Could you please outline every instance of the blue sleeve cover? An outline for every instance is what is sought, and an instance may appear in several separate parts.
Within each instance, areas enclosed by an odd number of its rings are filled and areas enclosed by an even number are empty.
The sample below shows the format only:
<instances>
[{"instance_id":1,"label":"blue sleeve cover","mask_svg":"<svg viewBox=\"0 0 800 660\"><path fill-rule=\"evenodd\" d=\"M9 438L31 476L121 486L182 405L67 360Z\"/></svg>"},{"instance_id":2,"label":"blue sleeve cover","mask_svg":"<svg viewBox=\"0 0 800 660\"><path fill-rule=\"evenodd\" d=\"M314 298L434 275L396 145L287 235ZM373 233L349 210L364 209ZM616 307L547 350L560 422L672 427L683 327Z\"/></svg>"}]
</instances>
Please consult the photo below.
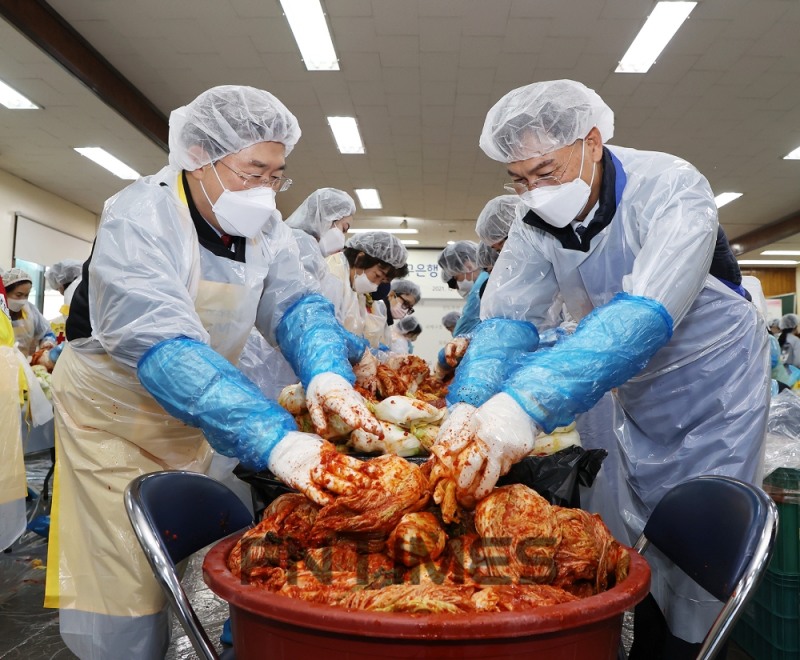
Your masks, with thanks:
<instances>
[{"instance_id":1,"label":"blue sleeve cover","mask_svg":"<svg viewBox=\"0 0 800 660\"><path fill-rule=\"evenodd\" d=\"M298 430L293 417L278 404L265 398L257 387L229 362L206 344L184 337L179 337L160 342L147 351L139 361L137 373L140 382L167 412L187 424L201 429L210 445L218 452L226 456L235 457L245 466L258 471L266 469L270 453L275 446L288 432Z\"/></svg>"},{"instance_id":2,"label":"blue sleeve cover","mask_svg":"<svg viewBox=\"0 0 800 660\"><path fill-rule=\"evenodd\" d=\"M587 411L595 405L605 392L624 383L643 369L654 354L670 340L673 330L673 320L662 304L652 299L620 293L605 305L596 309L582 320L574 334L565 338L550 349L522 358L521 364L501 389L514 398L546 433L550 433L554 428L567 425L573 421L576 414Z\"/></svg>"},{"instance_id":3,"label":"blue sleeve cover","mask_svg":"<svg viewBox=\"0 0 800 660\"><path fill-rule=\"evenodd\" d=\"M300 299L287 310L278 326L276 335L280 349L283 354L301 380L303 386L307 388L313 377L321 373L332 372L341 376L351 383L355 383L355 377L348 359L358 353L356 361L362 356L367 346L366 341L359 350L361 340L345 330L336 320L333 303L320 294L311 294Z\"/></svg>"},{"instance_id":4,"label":"blue sleeve cover","mask_svg":"<svg viewBox=\"0 0 800 660\"><path fill-rule=\"evenodd\" d=\"M456 324L453 333L453 337L463 336L473 332L475 328L480 322L481 289L490 275L485 272L481 272L470 291L463 307L461 316Z\"/></svg>"},{"instance_id":5,"label":"blue sleeve cover","mask_svg":"<svg viewBox=\"0 0 800 660\"><path fill-rule=\"evenodd\" d=\"M534 325L526 321L495 318L482 321L475 329L468 348L456 371L454 379L450 386L446 399L448 405L465 402L477 407L499 391L507 377L517 364L517 360L522 354L536 350L539 340L538 333Z\"/></svg>"}]
</instances>

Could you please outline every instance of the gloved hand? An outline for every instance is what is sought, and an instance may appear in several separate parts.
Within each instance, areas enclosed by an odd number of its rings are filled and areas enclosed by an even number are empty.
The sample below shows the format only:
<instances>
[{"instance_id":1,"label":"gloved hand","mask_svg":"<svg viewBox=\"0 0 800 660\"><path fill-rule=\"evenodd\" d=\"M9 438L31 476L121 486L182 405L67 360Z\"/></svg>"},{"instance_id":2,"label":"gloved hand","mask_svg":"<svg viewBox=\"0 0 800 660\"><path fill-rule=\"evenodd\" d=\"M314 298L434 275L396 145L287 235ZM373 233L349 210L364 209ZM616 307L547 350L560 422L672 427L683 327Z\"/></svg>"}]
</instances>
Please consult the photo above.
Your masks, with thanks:
<instances>
[{"instance_id":1,"label":"gloved hand","mask_svg":"<svg viewBox=\"0 0 800 660\"><path fill-rule=\"evenodd\" d=\"M441 428L435 443L431 448L431 468L429 481L433 489L434 503L439 504L445 523L457 519L457 508L455 462L460 453L468 446L476 431L474 416L477 409L472 405L465 403L458 403L451 408L447 419Z\"/></svg>"},{"instance_id":2,"label":"gloved hand","mask_svg":"<svg viewBox=\"0 0 800 660\"><path fill-rule=\"evenodd\" d=\"M383 429L378 421L369 410L364 400L342 376L334 373L322 373L313 377L306 391L306 402L312 422L319 433L323 434L327 433L327 425L326 412L337 413L347 425L353 428L360 428L381 438L383 437Z\"/></svg>"},{"instance_id":3,"label":"gloved hand","mask_svg":"<svg viewBox=\"0 0 800 660\"><path fill-rule=\"evenodd\" d=\"M356 377L356 383L360 386L372 393L374 393L377 387L377 369L379 362L376 356L370 350L366 350L360 361L352 368Z\"/></svg>"},{"instance_id":4,"label":"gloved hand","mask_svg":"<svg viewBox=\"0 0 800 660\"><path fill-rule=\"evenodd\" d=\"M357 459L338 453L333 445L312 434L297 432L289 432L274 448L270 455L268 466L271 472L285 483L300 491L316 503L323 506L330 503L335 495L347 495L354 494L358 488L366 488L370 479L359 471L363 463Z\"/></svg>"},{"instance_id":5,"label":"gloved hand","mask_svg":"<svg viewBox=\"0 0 800 660\"><path fill-rule=\"evenodd\" d=\"M445 470L449 469L455 481L455 497L461 505L470 508L491 492L500 476L506 474L514 464L532 451L539 428L512 397L503 392L494 396L472 413L466 411L454 420L452 428L443 427L440 439L431 449ZM434 469L430 476L434 479Z\"/></svg>"},{"instance_id":6,"label":"gloved hand","mask_svg":"<svg viewBox=\"0 0 800 660\"><path fill-rule=\"evenodd\" d=\"M448 365L453 368L457 367L467 350L470 342L469 338L461 336L453 339L445 346L444 353L445 360Z\"/></svg>"}]
</instances>

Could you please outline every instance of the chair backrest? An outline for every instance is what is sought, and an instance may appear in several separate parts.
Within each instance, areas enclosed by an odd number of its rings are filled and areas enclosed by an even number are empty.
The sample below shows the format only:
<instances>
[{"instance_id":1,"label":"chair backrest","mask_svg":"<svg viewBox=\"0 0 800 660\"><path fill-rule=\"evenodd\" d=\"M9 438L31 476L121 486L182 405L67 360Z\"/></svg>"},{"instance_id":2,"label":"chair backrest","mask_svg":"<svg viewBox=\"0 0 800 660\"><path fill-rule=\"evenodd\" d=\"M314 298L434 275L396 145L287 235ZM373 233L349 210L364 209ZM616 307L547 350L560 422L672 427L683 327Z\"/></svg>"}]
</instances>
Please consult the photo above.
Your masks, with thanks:
<instances>
[{"instance_id":1,"label":"chair backrest","mask_svg":"<svg viewBox=\"0 0 800 660\"><path fill-rule=\"evenodd\" d=\"M211 543L253 523L252 515L238 497L224 485L203 474L181 471L165 471L140 476L129 484L125 493L126 510L136 535L160 585L200 658L207 660L216 660L218 656L182 588L175 564Z\"/></svg>"},{"instance_id":2,"label":"chair backrest","mask_svg":"<svg viewBox=\"0 0 800 660\"><path fill-rule=\"evenodd\" d=\"M681 484L669 491L655 507L635 548L642 554L650 543L700 585L725 604L706 636L698 658L711 658L721 648L746 602L753 594L768 564L777 534L777 508L770 498L759 488L733 478L709 475L695 478Z\"/></svg>"}]
</instances>

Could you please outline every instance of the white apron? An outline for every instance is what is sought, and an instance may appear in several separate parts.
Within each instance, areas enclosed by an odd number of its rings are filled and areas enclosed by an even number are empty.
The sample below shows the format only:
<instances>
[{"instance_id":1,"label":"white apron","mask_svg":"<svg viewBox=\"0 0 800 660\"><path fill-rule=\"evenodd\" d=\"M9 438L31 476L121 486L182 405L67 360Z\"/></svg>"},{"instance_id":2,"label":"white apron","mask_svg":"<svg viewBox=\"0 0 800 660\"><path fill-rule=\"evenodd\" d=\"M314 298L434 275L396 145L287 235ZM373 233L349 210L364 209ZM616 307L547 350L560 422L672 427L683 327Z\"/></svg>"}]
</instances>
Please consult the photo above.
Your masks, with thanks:
<instances>
[{"instance_id":1,"label":"white apron","mask_svg":"<svg viewBox=\"0 0 800 660\"><path fill-rule=\"evenodd\" d=\"M164 597L139 546L124 509L123 492L132 479L140 475L167 469L207 472L214 453L199 430L186 425L166 413L140 383L134 370L114 361L108 354L77 350L69 343L57 363L52 384L56 406L56 461L45 606L60 608L61 634L67 644L80 658L153 658L163 656L169 642L169 630ZM267 268L255 239L247 243L247 265L219 257L198 246L197 260L202 274L193 294L197 313L210 336L210 346L235 364L253 326ZM185 238L198 244L195 232Z\"/></svg>"}]
</instances>

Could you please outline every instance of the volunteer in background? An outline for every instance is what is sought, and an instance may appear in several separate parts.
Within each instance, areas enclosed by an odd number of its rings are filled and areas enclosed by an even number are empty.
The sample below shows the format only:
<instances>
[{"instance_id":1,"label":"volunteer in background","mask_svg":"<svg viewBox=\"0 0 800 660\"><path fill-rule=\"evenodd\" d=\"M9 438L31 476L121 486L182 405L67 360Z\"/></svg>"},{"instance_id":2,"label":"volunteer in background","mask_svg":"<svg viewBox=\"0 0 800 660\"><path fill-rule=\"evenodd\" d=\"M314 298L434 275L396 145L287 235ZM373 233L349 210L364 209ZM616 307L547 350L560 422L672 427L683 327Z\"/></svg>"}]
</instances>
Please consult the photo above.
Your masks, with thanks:
<instances>
[{"instance_id":1,"label":"volunteer in background","mask_svg":"<svg viewBox=\"0 0 800 660\"><path fill-rule=\"evenodd\" d=\"M480 321L480 309L482 288L488 279L488 274L479 268L477 261L477 251L478 245L472 241L456 241L445 248L441 253L438 260L441 276L451 289L456 289L461 297L466 299L460 318L454 330L454 336L468 335Z\"/></svg>"},{"instance_id":2,"label":"volunteer in background","mask_svg":"<svg viewBox=\"0 0 800 660\"><path fill-rule=\"evenodd\" d=\"M409 354L413 353L413 344L422 332L422 327L417 319L413 316L407 316L397 322L391 327L392 339L391 350L396 353L403 354Z\"/></svg>"},{"instance_id":3,"label":"volunteer in background","mask_svg":"<svg viewBox=\"0 0 800 660\"><path fill-rule=\"evenodd\" d=\"M13 268L2 275L6 289L6 294L17 345L19 349L25 357L30 358L39 350L51 348L56 345L56 338L49 324L40 311L28 301L32 286L32 278L27 272L18 268Z\"/></svg>"},{"instance_id":4,"label":"volunteer in background","mask_svg":"<svg viewBox=\"0 0 800 660\"><path fill-rule=\"evenodd\" d=\"M453 335L456 326L459 319L462 313L458 311L452 311L447 313L443 316L441 320L442 324L445 328L449 332Z\"/></svg>"},{"instance_id":5,"label":"volunteer in background","mask_svg":"<svg viewBox=\"0 0 800 660\"><path fill-rule=\"evenodd\" d=\"M334 303L337 319L351 332L366 339L373 348L388 347L392 340L388 329L386 307L383 301L373 300L372 295L382 283L388 285L396 278L406 277L408 270L406 249L395 236L386 232L377 231L358 234L348 240L342 253L333 254L327 258L328 269L335 279L335 287L325 287L324 293Z\"/></svg>"},{"instance_id":6,"label":"volunteer in background","mask_svg":"<svg viewBox=\"0 0 800 660\"><path fill-rule=\"evenodd\" d=\"M520 205L520 199L517 194L499 196L489 201L479 215L476 224L476 231L482 243L492 247L498 251L502 250L513 222L516 216L517 210Z\"/></svg>"},{"instance_id":7,"label":"volunteer in background","mask_svg":"<svg viewBox=\"0 0 800 660\"><path fill-rule=\"evenodd\" d=\"M794 314L786 314L781 318L779 327L781 331L778 340L781 350L781 360L785 365L800 368L800 339L797 335L798 325L798 315Z\"/></svg>"},{"instance_id":8,"label":"volunteer in background","mask_svg":"<svg viewBox=\"0 0 800 660\"><path fill-rule=\"evenodd\" d=\"M80 282L82 274L82 262L74 259L67 259L54 264L45 271L45 279L48 285L63 296L63 303L59 311L59 316L50 320L51 328L56 336L57 344L61 344L66 339L65 332L66 320L69 314L69 307L75 290Z\"/></svg>"},{"instance_id":9,"label":"volunteer in background","mask_svg":"<svg viewBox=\"0 0 800 660\"><path fill-rule=\"evenodd\" d=\"M494 248L484 243L479 243L477 251L477 263L478 267L487 273L490 274L500 254L500 252ZM484 282L483 288L485 288L485 284Z\"/></svg>"},{"instance_id":10,"label":"volunteer in background","mask_svg":"<svg viewBox=\"0 0 800 660\"><path fill-rule=\"evenodd\" d=\"M603 145L613 136L613 112L596 93L577 82L564 80L532 84L510 92L489 111L479 143L488 156L506 164L511 184L529 211L513 227L487 286L481 321L449 389L448 403L455 406L434 450L440 468L456 480L458 497L467 505L486 494L511 465L529 452L537 433L568 424L613 388L622 413L615 426L625 482L619 485L620 508L629 527L629 543L640 533L655 504L675 485L698 474L717 473L759 483L769 400L769 375L766 325L753 305L709 273L718 236L717 210L709 183L692 165L672 155ZM721 607L678 570L654 557L651 599L636 611L632 658L695 658L700 642ZM559 293L579 325L573 334L546 351L537 351L537 329Z\"/></svg>"},{"instance_id":11,"label":"volunteer in background","mask_svg":"<svg viewBox=\"0 0 800 660\"><path fill-rule=\"evenodd\" d=\"M387 321L388 325L392 326L394 322L398 321L414 313L414 308L421 300L421 288L413 282L407 279L396 279L392 281L390 290L387 297Z\"/></svg>"},{"instance_id":12,"label":"volunteer in background","mask_svg":"<svg viewBox=\"0 0 800 660\"><path fill-rule=\"evenodd\" d=\"M243 86L221 86L208 90L170 115L169 165L153 176L141 178L106 202L92 253L72 302L67 325L68 344L57 363L53 379L57 458L45 605L60 607L60 631L69 648L81 658L163 658L169 641L169 618L163 595L137 543L123 506L123 491L134 477L166 468L205 472L214 450L255 470L268 469L318 503L330 501L330 490L350 491L365 479L354 470L360 463L332 451L317 435L298 433L292 417L262 393L234 366L253 324L279 347L305 386L313 423L324 430L325 410L334 411L354 425L380 433L381 428L351 385L355 378L350 363L369 351L336 322L331 303L318 294L301 265L297 245L275 209L275 194L292 183L284 175L285 159L301 135L296 119L277 98L265 91Z\"/></svg>"}]
</instances>

